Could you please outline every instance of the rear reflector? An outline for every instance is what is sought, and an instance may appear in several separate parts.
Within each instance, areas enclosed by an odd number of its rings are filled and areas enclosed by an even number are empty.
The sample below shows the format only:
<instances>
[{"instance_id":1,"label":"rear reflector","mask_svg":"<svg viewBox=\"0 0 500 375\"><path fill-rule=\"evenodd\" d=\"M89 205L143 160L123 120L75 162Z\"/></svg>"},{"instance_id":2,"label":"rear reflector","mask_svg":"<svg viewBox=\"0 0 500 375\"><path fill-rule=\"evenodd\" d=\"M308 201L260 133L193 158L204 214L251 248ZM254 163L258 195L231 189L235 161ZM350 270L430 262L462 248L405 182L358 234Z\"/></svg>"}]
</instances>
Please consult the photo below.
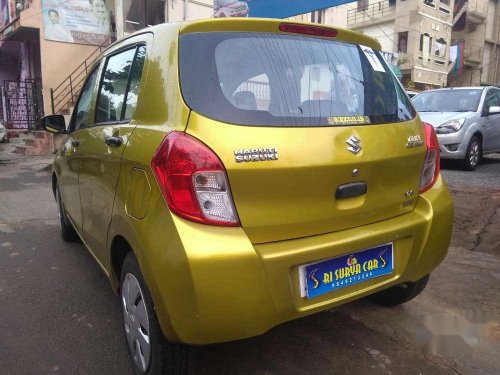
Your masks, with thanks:
<instances>
[{"instance_id":1,"label":"rear reflector","mask_svg":"<svg viewBox=\"0 0 500 375\"><path fill-rule=\"evenodd\" d=\"M428 190L433 186L437 179L439 175L440 171L440 152L438 139L435 131L432 125L427 123L423 123L425 138L426 145L427 149L425 161L421 176L420 187L420 194Z\"/></svg>"},{"instance_id":2,"label":"rear reflector","mask_svg":"<svg viewBox=\"0 0 500 375\"><path fill-rule=\"evenodd\" d=\"M182 132L171 132L161 143L152 161L151 166L164 197L171 211L179 216L189 220L207 224L227 226L240 226L231 196L225 169L216 154L208 147L197 139Z\"/></svg>"},{"instance_id":3,"label":"rear reflector","mask_svg":"<svg viewBox=\"0 0 500 375\"><path fill-rule=\"evenodd\" d=\"M279 30L283 32L293 33L324 37L331 37L333 38L337 36L338 32L334 29L317 26L311 25L306 25L286 23L281 23L279 26Z\"/></svg>"}]
</instances>

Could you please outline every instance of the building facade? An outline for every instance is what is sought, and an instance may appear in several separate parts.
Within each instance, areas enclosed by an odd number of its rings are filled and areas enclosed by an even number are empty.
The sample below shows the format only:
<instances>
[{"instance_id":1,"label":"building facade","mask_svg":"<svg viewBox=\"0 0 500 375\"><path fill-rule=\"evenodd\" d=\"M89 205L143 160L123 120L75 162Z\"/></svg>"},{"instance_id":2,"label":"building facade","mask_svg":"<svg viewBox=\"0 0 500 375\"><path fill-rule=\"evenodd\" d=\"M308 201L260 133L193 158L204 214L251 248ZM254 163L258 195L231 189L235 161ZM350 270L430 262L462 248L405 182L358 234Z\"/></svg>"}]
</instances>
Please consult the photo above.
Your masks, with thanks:
<instances>
[{"instance_id":1,"label":"building facade","mask_svg":"<svg viewBox=\"0 0 500 375\"><path fill-rule=\"evenodd\" d=\"M357 2L344 5L340 8L347 9L346 24L347 28L362 32L375 38L380 42L383 51L397 54L397 63L403 75L402 82L420 89L453 86L498 85L500 81L498 57L499 47L499 7L496 0L361 0Z\"/></svg>"},{"instance_id":2,"label":"building facade","mask_svg":"<svg viewBox=\"0 0 500 375\"><path fill-rule=\"evenodd\" d=\"M102 49L113 41L148 26L168 22L209 18L213 15L213 0L17 0L0 0L0 121L12 129L31 129L37 127L41 116L53 113L69 113L89 68Z\"/></svg>"}]
</instances>

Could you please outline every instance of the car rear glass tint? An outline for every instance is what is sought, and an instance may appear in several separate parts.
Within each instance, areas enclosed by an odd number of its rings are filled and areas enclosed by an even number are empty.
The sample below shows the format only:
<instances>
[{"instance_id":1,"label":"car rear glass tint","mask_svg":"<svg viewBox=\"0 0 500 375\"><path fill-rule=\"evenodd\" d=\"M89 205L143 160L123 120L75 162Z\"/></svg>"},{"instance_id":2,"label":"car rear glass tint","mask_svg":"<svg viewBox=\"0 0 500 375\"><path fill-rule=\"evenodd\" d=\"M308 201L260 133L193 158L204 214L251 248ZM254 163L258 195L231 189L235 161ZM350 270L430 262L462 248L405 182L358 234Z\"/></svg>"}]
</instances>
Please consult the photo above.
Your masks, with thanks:
<instances>
[{"instance_id":1,"label":"car rear glass tint","mask_svg":"<svg viewBox=\"0 0 500 375\"><path fill-rule=\"evenodd\" d=\"M181 90L187 105L195 111L210 118L234 124L265 126L321 126L355 124L377 124L410 120L415 116L415 111L390 69L383 61L379 53L368 48L364 52L359 45L324 39L283 34L234 32L188 33L180 38L180 68ZM370 64L368 58L375 59Z\"/></svg>"}]
</instances>

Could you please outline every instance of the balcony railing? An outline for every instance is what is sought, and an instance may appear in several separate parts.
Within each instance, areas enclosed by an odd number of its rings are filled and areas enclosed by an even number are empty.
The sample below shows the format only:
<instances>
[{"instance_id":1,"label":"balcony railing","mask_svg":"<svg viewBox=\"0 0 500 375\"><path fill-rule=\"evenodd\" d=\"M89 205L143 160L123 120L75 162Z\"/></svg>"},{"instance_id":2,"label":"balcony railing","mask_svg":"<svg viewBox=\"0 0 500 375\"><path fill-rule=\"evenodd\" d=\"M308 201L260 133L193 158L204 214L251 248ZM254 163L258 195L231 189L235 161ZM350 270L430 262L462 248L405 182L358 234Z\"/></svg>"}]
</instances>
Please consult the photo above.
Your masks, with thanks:
<instances>
[{"instance_id":1,"label":"balcony railing","mask_svg":"<svg viewBox=\"0 0 500 375\"><path fill-rule=\"evenodd\" d=\"M362 10L359 8L349 10L347 14L347 25L350 26L367 22L373 22L373 21L389 15L393 16L395 13L395 5L390 5L388 0L384 0L379 2L368 5L365 9Z\"/></svg>"}]
</instances>

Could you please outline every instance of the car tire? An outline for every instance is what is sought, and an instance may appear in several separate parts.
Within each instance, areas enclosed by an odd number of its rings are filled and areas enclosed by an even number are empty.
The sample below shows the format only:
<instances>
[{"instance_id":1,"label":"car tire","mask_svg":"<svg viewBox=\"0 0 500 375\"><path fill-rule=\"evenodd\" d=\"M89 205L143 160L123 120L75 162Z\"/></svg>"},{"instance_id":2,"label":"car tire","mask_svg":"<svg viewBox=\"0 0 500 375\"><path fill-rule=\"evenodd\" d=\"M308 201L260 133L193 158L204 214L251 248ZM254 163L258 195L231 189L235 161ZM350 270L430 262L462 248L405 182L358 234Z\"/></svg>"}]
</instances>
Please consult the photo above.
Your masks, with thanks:
<instances>
[{"instance_id":1,"label":"car tire","mask_svg":"<svg viewBox=\"0 0 500 375\"><path fill-rule=\"evenodd\" d=\"M462 166L464 170L471 171L475 170L481 160L482 156L482 147L481 142L479 138L475 136L473 136L470 141L467 149L465 157L462 161Z\"/></svg>"},{"instance_id":2,"label":"car tire","mask_svg":"<svg viewBox=\"0 0 500 375\"><path fill-rule=\"evenodd\" d=\"M423 291L426 286L429 279L429 274L421 279L415 282L408 282L397 285L382 291L369 296L369 299L373 302L378 305L387 307L399 305L407 302L411 300L417 296Z\"/></svg>"},{"instance_id":3,"label":"car tire","mask_svg":"<svg viewBox=\"0 0 500 375\"><path fill-rule=\"evenodd\" d=\"M68 218L63 204L58 186L57 185L55 193L56 197L56 201L58 205L58 210L60 222L61 230L61 235L64 241L73 242L77 240L78 236L72 224Z\"/></svg>"},{"instance_id":4,"label":"car tire","mask_svg":"<svg viewBox=\"0 0 500 375\"><path fill-rule=\"evenodd\" d=\"M123 312L125 341L130 360L135 374L152 374L156 375L173 374L183 375L194 373L196 351L194 347L170 342L165 338L159 324L155 311L152 299L134 254L130 252L126 257L123 264L120 277L120 298Z\"/></svg>"}]
</instances>

